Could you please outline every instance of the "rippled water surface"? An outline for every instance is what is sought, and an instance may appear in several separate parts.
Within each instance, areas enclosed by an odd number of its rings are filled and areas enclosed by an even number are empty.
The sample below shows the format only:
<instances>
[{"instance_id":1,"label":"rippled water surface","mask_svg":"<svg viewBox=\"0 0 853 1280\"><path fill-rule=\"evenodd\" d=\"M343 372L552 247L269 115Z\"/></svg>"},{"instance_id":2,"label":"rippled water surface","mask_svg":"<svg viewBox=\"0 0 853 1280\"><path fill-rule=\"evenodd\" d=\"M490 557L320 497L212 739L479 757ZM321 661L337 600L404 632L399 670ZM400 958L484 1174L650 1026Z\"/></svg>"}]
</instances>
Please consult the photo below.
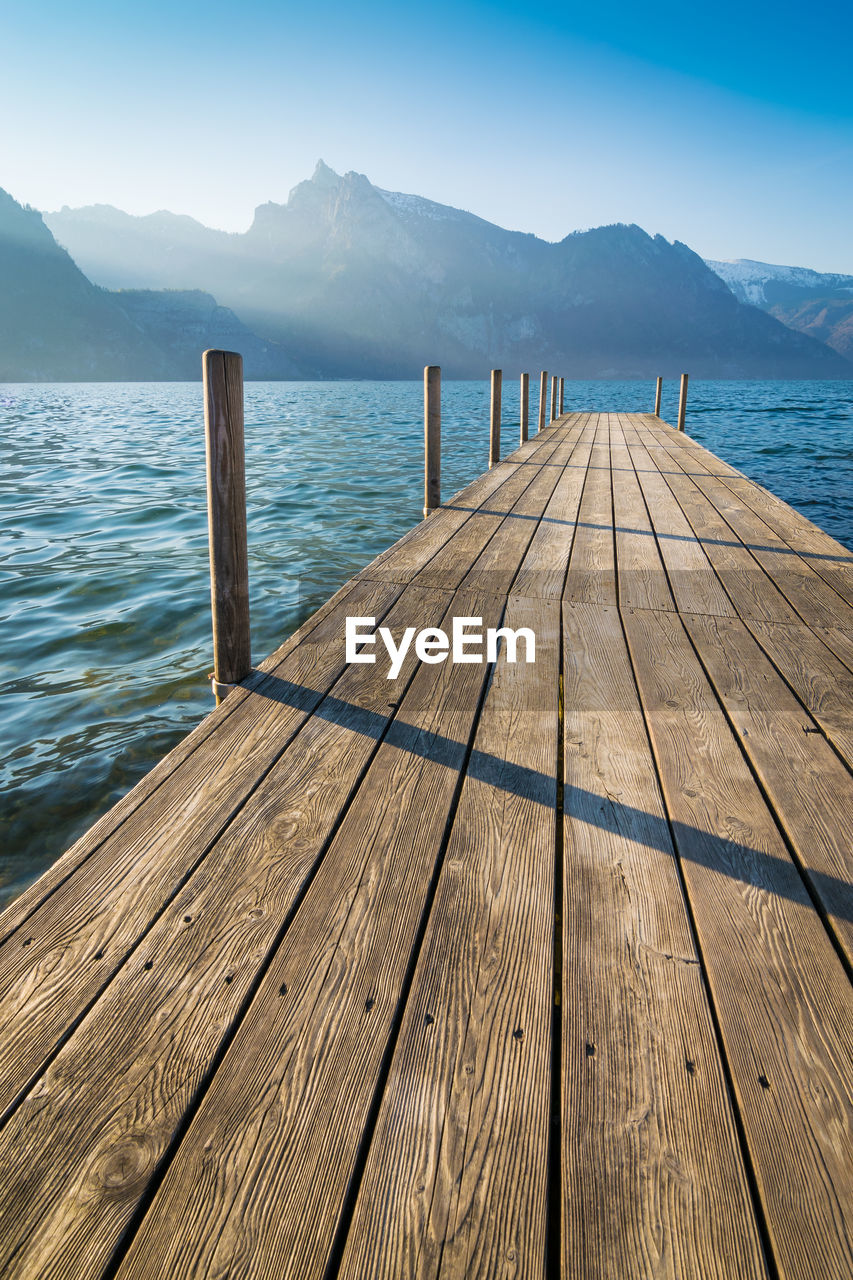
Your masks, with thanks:
<instances>
[{"instance_id":1,"label":"rippled water surface","mask_svg":"<svg viewBox=\"0 0 853 1280\"><path fill-rule=\"evenodd\" d=\"M0 903L19 892L186 733L212 705L207 676L211 662L201 385L161 384L0 385L0 622L2 805L0 812ZM253 655L260 660L350 576L421 517L423 475L422 385L418 383L247 383L246 431ZM698 382L691 384L688 429L696 439L791 503L845 544L853 548L853 382ZM488 460L488 386L484 383L447 383L442 387L442 492L446 497L480 473ZM650 411L654 388L647 383L567 383L567 408ZM518 438L515 385L504 388L505 452ZM667 383L661 416L675 420L677 387Z\"/></svg>"}]
</instances>

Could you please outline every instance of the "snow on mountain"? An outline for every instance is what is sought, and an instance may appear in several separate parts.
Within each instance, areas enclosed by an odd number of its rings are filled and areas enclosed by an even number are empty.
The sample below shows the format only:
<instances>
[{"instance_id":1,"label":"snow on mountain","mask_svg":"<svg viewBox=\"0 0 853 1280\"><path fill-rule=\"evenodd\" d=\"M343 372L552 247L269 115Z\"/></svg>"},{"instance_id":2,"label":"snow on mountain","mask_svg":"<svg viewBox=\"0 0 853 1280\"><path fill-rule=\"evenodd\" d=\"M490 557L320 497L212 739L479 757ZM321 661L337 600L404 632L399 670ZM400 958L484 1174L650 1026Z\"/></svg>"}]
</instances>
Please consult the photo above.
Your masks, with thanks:
<instances>
[{"instance_id":1,"label":"snow on mountain","mask_svg":"<svg viewBox=\"0 0 853 1280\"><path fill-rule=\"evenodd\" d=\"M740 301L764 308L772 304L775 299L768 296L768 284L783 285L796 290L803 290L813 297L819 293L853 295L853 276L831 273L822 273L806 268L766 263L745 259L718 261L705 259L706 265L724 280Z\"/></svg>"}]
</instances>

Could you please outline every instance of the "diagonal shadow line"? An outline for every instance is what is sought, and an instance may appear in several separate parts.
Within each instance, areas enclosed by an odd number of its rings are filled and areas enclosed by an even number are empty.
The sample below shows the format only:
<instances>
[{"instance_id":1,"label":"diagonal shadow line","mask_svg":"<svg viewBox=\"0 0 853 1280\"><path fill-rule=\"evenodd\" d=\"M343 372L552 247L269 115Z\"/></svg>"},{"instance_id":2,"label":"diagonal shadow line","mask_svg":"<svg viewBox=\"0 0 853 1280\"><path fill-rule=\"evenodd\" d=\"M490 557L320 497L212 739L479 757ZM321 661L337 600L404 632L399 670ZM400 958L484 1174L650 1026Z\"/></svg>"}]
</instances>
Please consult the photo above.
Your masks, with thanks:
<instances>
[{"instance_id":1,"label":"diagonal shadow line","mask_svg":"<svg viewBox=\"0 0 853 1280\"><path fill-rule=\"evenodd\" d=\"M799 869L794 862L673 819L672 826L679 857L805 906L814 905ZM384 734L385 744L457 770L463 766L467 744L397 719L386 729L388 717L327 693L314 716L377 740ZM564 813L610 834L622 836L675 856L669 822L664 814L655 814L567 783L564 792ZM517 765L473 746L466 775L507 792L552 807L556 802L556 777L528 767ZM810 868L806 873L825 912L853 923L853 883ZM306 695L305 687L270 675L255 693L286 705L303 705ZM394 707L393 682L389 682L389 705Z\"/></svg>"},{"instance_id":2,"label":"diagonal shadow line","mask_svg":"<svg viewBox=\"0 0 853 1280\"><path fill-rule=\"evenodd\" d=\"M563 520L546 514L530 515L513 511L502 511L484 507L469 508L456 506L451 509L491 516L496 516L502 519L523 520L576 528L586 528L618 534L639 535L660 540L700 545L718 546L757 552L776 553L801 559L806 562L810 560L827 561L853 569L853 560L849 556L795 550L791 547L770 545L748 542L735 538L731 539L713 538L701 534L682 535L615 524L603 524L585 521Z\"/></svg>"},{"instance_id":3,"label":"diagonal shadow line","mask_svg":"<svg viewBox=\"0 0 853 1280\"><path fill-rule=\"evenodd\" d=\"M840 554L819 553L804 551L798 551L790 547L747 542L736 538L732 540L708 537L702 534L682 535L617 525L578 522L578 526L618 533L635 534L658 538L662 540L727 547L787 555L809 560L828 560L853 568L853 558Z\"/></svg>"}]
</instances>

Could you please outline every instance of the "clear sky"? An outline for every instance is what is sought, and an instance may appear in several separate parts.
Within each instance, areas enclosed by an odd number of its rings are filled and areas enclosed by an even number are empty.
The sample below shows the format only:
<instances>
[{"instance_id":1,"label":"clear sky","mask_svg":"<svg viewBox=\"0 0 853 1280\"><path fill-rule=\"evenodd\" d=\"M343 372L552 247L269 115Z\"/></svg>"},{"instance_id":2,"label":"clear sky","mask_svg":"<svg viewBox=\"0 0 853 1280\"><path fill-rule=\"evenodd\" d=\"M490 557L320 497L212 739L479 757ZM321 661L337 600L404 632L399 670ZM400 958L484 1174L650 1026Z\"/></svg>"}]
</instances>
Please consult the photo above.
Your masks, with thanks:
<instances>
[{"instance_id":1,"label":"clear sky","mask_svg":"<svg viewBox=\"0 0 853 1280\"><path fill-rule=\"evenodd\" d=\"M145 6L105 0L37 0L14 7L6 0L2 21L0 188L44 211L102 201L136 214L166 208L228 230L246 230L257 203L285 200L292 186L310 175L319 156L339 172L355 169L382 187L421 194L553 241L576 229L622 220L685 242L707 258L741 257L853 273L853 7L849 3L719 0L713 5L602 0L598 4L434 2L408 7L376 0L245 1L241 7L216 0L149 0Z\"/></svg>"}]
</instances>

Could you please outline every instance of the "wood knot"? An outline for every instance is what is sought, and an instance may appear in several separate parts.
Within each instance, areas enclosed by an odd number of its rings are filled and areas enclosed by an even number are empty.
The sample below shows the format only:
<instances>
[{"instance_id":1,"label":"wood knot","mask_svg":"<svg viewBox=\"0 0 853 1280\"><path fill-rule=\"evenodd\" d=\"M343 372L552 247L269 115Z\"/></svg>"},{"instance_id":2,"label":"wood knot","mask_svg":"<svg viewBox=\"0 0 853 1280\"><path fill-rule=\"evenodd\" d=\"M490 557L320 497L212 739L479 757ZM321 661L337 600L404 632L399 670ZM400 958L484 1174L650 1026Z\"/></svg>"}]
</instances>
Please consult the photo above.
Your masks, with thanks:
<instances>
[{"instance_id":1,"label":"wood knot","mask_svg":"<svg viewBox=\"0 0 853 1280\"><path fill-rule=\"evenodd\" d=\"M124 1194L143 1184L147 1181L154 1163L154 1154L150 1148L146 1134L132 1134L115 1145L96 1170L96 1179L105 1191L115 1194L119 1193Z\"/></svg>"},{"instance_id":2,"label":"wood knot","mask_svg":"<svg viewBox=\"0 0 853 1280\"><path fill-rule=\"evenodd\" d=\"M430 1013L426 1013L424 1019L424 1025L427 1026L434 1024L434 1017Z\"/></svg>"},{"instance_id":3,"label":"wood knot","mask_svg":"<svg viewBox=\"0 0 853 1280\"><path fill-rule=\"evenodd\" d=\"M523 1029L519 1027L513 1031L513 1038L520 1043L523 1039L524 1034Z\"/></svg>"}]
</instances>

